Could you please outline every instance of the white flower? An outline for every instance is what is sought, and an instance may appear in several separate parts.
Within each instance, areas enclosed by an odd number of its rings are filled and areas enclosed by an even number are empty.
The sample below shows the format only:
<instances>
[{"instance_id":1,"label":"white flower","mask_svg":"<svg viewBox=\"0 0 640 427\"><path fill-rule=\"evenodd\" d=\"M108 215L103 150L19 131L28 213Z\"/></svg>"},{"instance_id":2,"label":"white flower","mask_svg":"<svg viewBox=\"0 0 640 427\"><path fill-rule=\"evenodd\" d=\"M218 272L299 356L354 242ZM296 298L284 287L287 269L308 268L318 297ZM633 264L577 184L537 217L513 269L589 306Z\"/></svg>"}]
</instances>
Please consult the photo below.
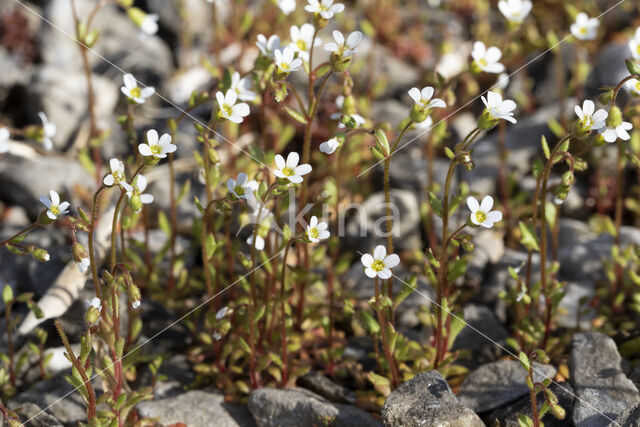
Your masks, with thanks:
<instances>
[{"instance_id":1,"label":"white flower","mask_svg":"<svg viewBox=\"0 0 640 427\"><path fill-rule=\"evenodd\" d=\"M358 47L362 39L363 35L360 31L355 31L349 34L346 40L340 31L334 30L332 33L335 43L331 42L324 45L324 50L338 55L343 58L349 58L358 52Z\"/></svg>"},{"instance_id":2,"label":"white flower","mask_svg":"<svg viewBox=\"0 0 640 427\"><path fill-rule=\"evenodd\" d=\"M622 140L629 140L630 138L628 131L632 129L633 125L629 122L622 121L618 126L614 128L609 126L602 127L599 131L602 135L605 141L609 143L614 143L618 138Z\"/></svg>"},{"instance_id":3,"label":"white flower","mask_svg":"<svg viewBox=\"0 0 640 427\"><path fill-rule=\"evenodd\" d=\"M296 6L296 1L294 0L277 0L277 5L285 15L288 15L295 10Z\"/></svg>"},{"instance_id":4,"label":"white flower","mask_svg":"<svg viewBox=\"0 0 640 427\"><path fill-rule=\"evenodd\" d=\"M53 147L53 143L52 139L56 134L56 125L48 121L47 117L44 112L39 112L39 116L42 122L43 126L43 143L45 150L50 151Z\"/></svg>"},{"instance_id":5,"label":"white flower","mask_svg":"<svg viewBox=\"0 0 640 427\"><path fill-rule=\"evenodd\" d=\"M628 42L628 46L632 56L635 60L640 60L640 27L636 29L634 38L633 38Z\"/></svg>"},{"instance_id":6,"label":"white flower","mask_svg":"<svg viewBox=\"0 0 640 427\"><path fill-rule=\"evenodd\" d=\"M293 51L298 53L298 57L308 62L311 49L322 42L317 37L312 47L313 38L315 30L314 26L308 23L304 23L301 27L293 26L289 29L292 42L288 45Z\"/></svg>"},{"instance_id":7,"label":"white flower","mask_svg":"<svg viewBox=\"0 0 640 427\"><path fill-rule=\"evenodd\" d=\"M125 182L125 176L124 163L116 158L112 158L109 163L110 165L111 173L105 176L103 180L103 184L107 186L119 185L121 182Z\"/></svg>"},{"instance_id":8,"label":"white flower","mask_svg":"<svg viewBox=\"0 0 640 427\"><path fill-rule=\"evenodd\" d=\"M140 24L140 28L145 35L151 36L157 33L159 28L158 24L159 16L156 14L147 14Z\"/></svg>"},{"instance_id":9,"label":"white flower","mask_svg":"<svg viewBox=\"0 0 640 427\"><path fill-rule=\"evenodd\" d=\"M230 309L226 306L224 306L216 312L215 318L218 320L219 320L223 319L229 310Z\"/></svg>"},{"instance_id":10,"label":"white flower","mask_svg":"<svg viewBox=\"0 0 640 427\"><path fill-rule=\"evenodd\" d=\"M576 20L570 27L571 32L574 37L580 40L592 40L596 38L599 25L599 21L595 18L591 18L585 13L582 12L577 15Z\"/></svg>"},{"instance_id":11,"label":"white flower","mask_svg":"<svg viewBox=\"0 0 640 427\"><path fill-rule=\"evenodd\" d=\"M486 107L486 110L492 119L496 120L503 119L516 124L516 120L513 116L513 110L515 110L516 106L515 102L511 100L503 100L501 95L495 92L489 91L488 90L486 99L483 95L481 98Z\"/></svg>"},{"instance_id":12,"label":"white flower","mask_svg":"<svg viewBox=\"0 0 640 427\"><path fill-rule=\"evenodd\" d=\"M50 189L50 199L42 195L39 200L45 205L48 209L46 213L48 217L52 220L56 220L60 216L68 213L69 202L64 201L61 204L59 194L55 191Z\"/></svg>"},{"instance_id":13,"label":"white flower","mask_svg":"<svg viewBox=\"0 0 640 427\"><path fill-rule=\"evenodd\" d=\"M0 128L0 155L9 151L9 146L8 142L10 138L10 133L8 129L6 128Z\"/></svg>"},{"instance_id":14,"label":"white flower","mask_svg":"<svg viewBox=\"0 0 640 427\"><path fill-rule=\"evenodd\" d=\"M216 331L212 333L212 338L217 341L218 341L222 339L222 335L217 331Z\"/></svg>"},{"instance_id":15,"label":"white flower","mask_svg":"<svg viewBox=\"0 0 640 427\"><path fill-rule=\"evenodd\" d=\"M270 36L268 40L262 33L257 36L257 40L256 44L259 49L261 54L269 58L273 58L275 50L279 49L281 44L280 38L276 35Z\"/></svg>"},{"instance_id":16,"label":"white flower","mask_svg":"<svg viewBox=\"0 0 640 427\"><path fill-rule=\"evenodd\" d=\"M580 120L581 129L585 131L598 130L605 126L605 122L608 116L607 110L601 109L595 112L595 105L593 101L589 100L585 100L581 109L579 105L576 105L574 109L576 114Z\"/></svg>"},{"instance_id":17,"label":"white flower","mask_svg":"<svg viewBox=\"0 0 640 427\"><path fill-rule=\"evenodd\" d=\"M231 79L231 84L230 89L234 90L237 94L238 99L242 101L254 101L257 96L251 89L252 85L251 81L249 77L242 77L241 79L240 73L236 71L232 74Z\"/></svg>"},{"instance_id":18,"label":"white flower","mask_svg":"<svg viewBox=\"0 0 640 427\"><path fill-rule=\"evenodd\" d=\"M145 103L146 99L150 97L155 93L155 89L152 87L148 87L142 88L138 87L137 82L135 78L132 74L125 74L123 77L124 86L121 87L121 91L128 99L134 103L139 104Z\"/></svg>"},{"instance_id":19,"label":"white flower","mask_svg":"<svg viewBox=\"0 0 640 427\"><path fill-rule=\"evenodd\" d=\"M408 94L419 107L429 110L433 108L445 108L446 106L445 102L442 99L436 98L431 99L434 93L434 88L428 86L420 90L415 87L409 90Z\"/></svg>"},{"instance_id":20,"label":"white flower","mask_svg":"<svg viewBox=\"0 0 640 427\"><path fill-rule=\"evenodd\" d=\"M474 61L473 64L479 68L479 69L488 73L494 73L498 74L503 72L505 69L504 65L499 62L502 55L501 51L498 47L492 46L487 49L484 43L480 41L476 41L473 46L473 49L471 55Z\"/></svg>"},{"instance_id":21,"label":"white flower","mask_svg":"<svg viewBox=\"0 0 640 427\"><path fill-rule=\"evenodd\" d=\"M254 197L254 193L258 188L258 183L254 180L248 182L248 176L245 172L240 172L237 177L237 181L230 177L227 182L227 187L230 193L232 193L236 198L241 199L251 199Z\"/></svg>"},{"instance_id":22,"label":"white flower","mask_svg":"<svg viewBox=\"0 0 640 427\"><path fill-rule=\"evenodd\" d=\"M415 127L420 130L429 130L432 128L433 122L432 118L430 116L426 116L428 117L422 122L413 124Z\"/></svg>"},{"instance_id":23,"label":"white flower","mask_svg":"<svg viewBox=\"0 0 640 427\"><path fill-rule=\"evenodd\" d=\"M101 302L100 298L95 297L90 301L86 301L89 307L93 307L94 308L99 312L101 312L102 308Z\"/></svg>"},{"instance_id":24,"label":"white flower","mask_svg":"<svg viewBox=\"0 0 640 427\"><path fill-rule=\"evenodd\" d=\"M351 114L350 117L355 121L356 127L360 127L366 123L366 119L359 114ZM338 108L342 111L345 99L344 95L340 95L336 97L335 104ZM339 113L334 113L330 115L330 120L341 120L343 116L342 112L337 112ZM338 123L338 128L343 128L346 126L342 123ZM327 153L330 154L332 153Z\"/></svg>"},{"instance_id":25,"label":"white flower","mask_svg":"<svg viewBox=\"0 0 640 427\"><path fill-rule=\"evenodd\" d=\"M86 272L90 265L90 261L88 257L83 257L77 262L76 263L81 273L82 273Z\"/></svg>"},{"instance_id":26,"label":"white flower","mask_svg":"<svg viewBox=\"0 0 640 427\"><path fill-rule=\"evenodd\" d=\"M400 260L397 254L391 254L387 255L385 246L379 244L374 250L373 255L365 254L361 257L361 261L365 269L365 274L370 278L378 277L381 279L389 279L392 275L391 269L398 265Z\"/></svg>"},{"instance_id":27,"label":"white flower","mask_svg":"<svg viewBox=\"0 0 640 427\"><path fill-rule=\"evenodd\" d=\"M494 202L492 196L485 196L480 205L474 197L467 197L467 204L471 212L470 217L471 221L473 224L482 226L486 228L490 228L497 222L502 221L502 213L499 211L491 211Z\"/></svg>"},{"instance_id":28,"label":"white flower","mask_svg":"<svg viewBox=\"0 0 640 427\"><path fill-rule=\"evenodd\" d=\"M216 94L216 98L218 103L218 111L217 113L219 118L228 120L234 123L239 123L243 122L243 118L249 115L250 111L249 105L245 103L236 103L238 96L237 92L230 88L224 95L219 90Z\"/></svg>"},{"instance_id":29,"label":"white flower","mask_svg":"<svg viewBox=\"0 0 640 427\"><path fill-rule=\"evenodd\" d=\"M136 300L131 303L132 308L135 309L139 308L141 304L141 302L140 300Z\"/></svg>"},{"instance_id":30,"label":"white flower","mask_svg":"<svg viewBox=\"0 0 640 427\"><path fill-rule=\"evenodd\" d=\"M340 3L333 4L333 0L308 0L309 5L305 6L305 10L312 13L318 13L323 18L328 20L332 18L334 14L342 12L344 9L344 5Z\"/></svg>"},{"instance_id":31,"label":"white flower","mask_svg":"<svg viewBox=\"0 0 640 427\"><path fill-rule=\"evenodd\" d=\"M310 241L314 243L324 240L330 237L330 233L327 229L329 225L325 222L319 222L317 216L312 216L306 230L306 234Z\"/></svg>"},{"instance_id":32,"label":"white flower","mask_svg":"<svg viewBox=\"0 0 640 427\"><path fill-rule=\"evenodd\" d=\"M147 143L139 144L138 149L141 155L146 157L151 156L159 159L166 158L168 153L176 152L177 146L171 143L172 139L170 135L165 133L159 139L157 130L152 129L147 132Z\"/></svg>"},{"instance_id":33,"label":"white flower","mask_svg":"<svg viewBox=\"0 0 640 427\"><path fill-rule=\"evenodd\" d=\"M287 179L293 183L301 183L303 180L302 175L305 175L311 172L312 168L309 164L304 164L298 165L299 159L298 153L294 152L290 152L286 160L279 154L275 156L275 160L277 168L274 172L275 175L280 178Z\"/></svg>"},{"instance_id":34,"label":"white flower","mask_svg":"<svg viewBox=\"0 0 640 427\"><path fill-rule=\"evenodd\" d=\"M265 242L263 238L259 235L256 235L256 239L255 248L258 250L263 250L265 246ZM254 237L253 233L247 238L246 243L251 246L253 242L253 237Z\"/></svg>"},{"instance_id":35,"label":"white flower","mask_svg":"<svg viewBox=\"0 0 640 427\"><path fill-rule=\"evenodd\" d=\"M151 204L154 200L154 196L150 194L143 194L147 186L147 179L142 175L138 175L133 186L125 182L121 183L121 185L125 190L127 195L132 203L135 212L139 212L141 210L142 204Z\"/></svg>"},{"instance_id":36,"label":"white flower","mask_svg":"<svg viewBox=\"0 0 640 427\"><path fill-rule=\"evenodd\" d=\"M531 1L527 0L502 0L498 2L498 7L500 11L505 17L509 21L515 23L520 23L527 17L531 10L533 5Z\"/></svg>"},{"instance_id":37,"label":"white flower","mask_svg":"<svg viewBox=\"0 0 640 427\"><path fill-rule=\"evenodd\" d=\"M322 153L329 154L333 154L340 145L340 143L337 138L332 138L320 144L319 149Z\"/></svg>"},{"instance_id":38,"label":"white flower","mask_svg":"<svg viewBox=\"0 0 640 427\"><path fill-rule=\"evenodd\" d=\"M640 80L636 78L628 80L625 84L625 88L631 92L632 94L636 96L640 96Z\"/></svg>"},{"instance_id":39,"label":"white flower","mask_svg":"<svg viewBox=\"0 0 640 427\"><path fill-rule=\"evenodd\" d=\"M298 58L295 58L295 54L293 49L287 46L282 49L283 50L278 49L274 52L275 60L276 65L282 72L287 73L298 70L302 65L302 59Z\"/></svg>"}]
</instances>

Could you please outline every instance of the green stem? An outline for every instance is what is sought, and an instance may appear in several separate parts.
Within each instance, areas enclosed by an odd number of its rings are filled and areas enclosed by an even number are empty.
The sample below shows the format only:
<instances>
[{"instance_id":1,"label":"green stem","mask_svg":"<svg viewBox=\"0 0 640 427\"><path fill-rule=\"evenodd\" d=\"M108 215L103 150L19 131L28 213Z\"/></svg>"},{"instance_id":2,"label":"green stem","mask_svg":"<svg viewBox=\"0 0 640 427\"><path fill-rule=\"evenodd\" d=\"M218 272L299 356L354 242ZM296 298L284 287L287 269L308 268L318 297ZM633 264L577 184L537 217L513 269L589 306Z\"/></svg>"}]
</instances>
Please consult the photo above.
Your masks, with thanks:
<instances>
[{"instance_id":1,"label":"green stem","mask_svg":"<svg viewBox=\"0 0 640 427\"><path fill-rule=\"evenodd\" d=\"M12 236L2 241L0 241L0 247L2 247L10 243L10 242L23 234L27 233L39 226L40 224L37 220L36 222L21 230Z\"/></svg>"},{"instance_id":2,"label":"green stem","mask_svg":"<svg viewBox=\"0 0 640 427\"><path fill-rule=\"evenodd\" d=\"M94 290L97 298L102 300L101 293L94 248L94 234L96 226L98 211L98 199L101 192L107 187L101 186L94 195L92 207L91 220L88 235L88 246L89 254Z\"/></svg>"}]
</instances>

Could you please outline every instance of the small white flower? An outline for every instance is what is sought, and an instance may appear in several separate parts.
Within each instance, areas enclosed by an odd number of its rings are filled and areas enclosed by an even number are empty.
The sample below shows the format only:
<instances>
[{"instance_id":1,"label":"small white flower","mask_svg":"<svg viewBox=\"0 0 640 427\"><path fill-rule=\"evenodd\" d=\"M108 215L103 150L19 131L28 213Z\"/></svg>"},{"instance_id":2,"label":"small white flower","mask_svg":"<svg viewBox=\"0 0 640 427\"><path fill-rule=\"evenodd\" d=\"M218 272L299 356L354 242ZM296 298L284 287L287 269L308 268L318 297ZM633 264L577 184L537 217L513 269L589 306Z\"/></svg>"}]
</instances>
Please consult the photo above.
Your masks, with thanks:
<instances>
[{"instance_id":1,"label":"small white flower","mask_svg":"<svg viewBox=\"0 0 640 427\"><path fill-rule=\"evenodd\" d=\"M231 84L230 89L234 90L237 94L238 99L242 101L254 101L257 97L256 93L251 90L252 86L251 81L249 77L241 77L239 72L235 71L231 77Z\"/></svg>"},{"instance_id":2,"label":"small white flower","mask_svg":"<svg viewBox=\"0 0 640 427\"><path fill-rule=\"evenodd\" d=\"M121 91L128 99L134 103L139 104L143 104L150 97L155 93L155 89L152 87L148 87L142 88L138 87L137 82L135 78L132 74L125 74L123 77L124 86L121 87Z\"/></svg>"},{"instance_id":3,"label":"small white flower","mask_svg":"<svg viewBox=\"0 0 640 427\"><path fill-rule=\"evenodd\" d=\"M351 114L350 117L356 122L356 127L360 127L366 123L366 119L359 114ZM340 95L336 97L335 104L340 111L342 111L345 99L344 95ZM341 120L343 116L342 112L338 112L330 115L330 120ZM338 123L338 128L343 128L346 126L342 123Z\"/></svg>"},{"instance_id":4,"label":"small white flower","mask_svg":"<svg viewBox=\"0 0 640 427\"><path fill-rule=\"evenodd\" d=\"M302 65L302 59L298 58L295 58L295 54L293 49L287 46L282 49L278 49L274 52L275 62L277 66L283 73L287 73L298 70Z\"/></svg>"},{"instance_id":5,"label":"small white flower","mask_svg":"<svg viewBox=\"0 0 640 427\"><path fill-rule=\"evenodd\" d=\"M613 128L609 126L606 126L599 129L599 133L603 136L604 140L609 143L614 143L618 139L625 140L629 140L630 138L628 131L632 129L633 125L629 122L622 121L617 127Z\"/></svg>"},{"instance_id":6,"label":"small white flower","mask_svg":"<svg viewBox=\"0 0 640 427\"><path fill-rule=\"evenodd\" d=\"M159 138L157 130L152 129L147 132L147 143L139 144L138 149L140 154L145 157L152 156L159 159L167 158L167 154L175 152L177 148L177 146L171 143L172 139L170 135L165 133Z\"/></svg>"},{"instance_id":7,"label":"small white flower","mask_svg":"<svg viewBox=\"0 0 640 427\"><path fill-rule=\"evenodd\" d=\"M53 142L52 138L56 135L56 125L48 121L47 117L44 112L39 112L39 116L42 122L43 126L43 142L44 148L48 151L52 150L53 146Z\"/></svg>"},{"instance_id":8,"label":"small white flower","mask_svg":"<svg viewBox=\"0 0 640 427\"><path fill-rule=\"evenodd\" d=\"M277 0L277 5L285 15L288 15L296 9L296 1L294 0Z\"/></svg>"},{"instance_id":9,"label":"small white flower","mask_svg":"<svg viewBox=\"0 0 640 427\"><path fill-rule=\"evenodd\" d=\"M369 278L373 278L377 277L381 279L389 279L392 275L391 269L398 265L401 262L397 254L391 254L387 255L385 246L379 244L374 250L373 255L367 254L362 255L361 261L365 269L365 273Z\"/></svg>"},{"instance_id":10,"label":"small white flower","mask_svg":"<svg viewBox=\"0 0 640 427\"><path fill-rule=\"evenodd\" d=\"M632 56L635 60L640 60L640 27L638 28L637 28L635 32L635 36L628 42L628 46Z\"/></svg>"},{"instance_id":11,"label":"small white flower","mask_svg":"<svg viewBox=\"0 0 640 427\"><path fill-rule=\"evenodd\" d=\"M134 186L131 185L125 182L121 182L121 186L125 189L126 193L130 200L135 198L139 200L141 204L149 204L153 203L154 199L153 195L144 193L148 183L146 177L142 175L138 175L135 180ZM136 212L140 211L141 207L137 207Z\"/></svg>"},{"instance_id":12,"label":"small white flower","mask_svg":"<svg viewBox=\"0 0 640 427\"><path fill-rule=\"evenodd\" d=\"M330 237L330 233L328 230L328 224L325 222L319 222L317 216L312 216L306 230L306 234L310 241L314 243L324 240Z\"/></svg>"},{"instance_id":13,"label":"small white flower","mask_svg":"<svg viewBox=\"0 0 640 427\"><path fill-rule=\"evenodd\" d=\"M212 333L212 338L217 341L218 341L222 339L222 335L218 332L216 331Z\"/></svg>"},{"instance_id":14,"label":"small white flower","mask_svg":"<svg viewBox=\"0 0 640 427\"><path fill-rule=\"evenodd\" d=\"M248 181L248 176L245 172L240 172L237 177L237 181L230 177L227 182L227 187L230 193L232 193L236 198L241 199L253 199L254 193L258 188L258 183L254 180Z\"/></svg>"},{"instance_id":15,"label":"small white flower","mask_svg":"<svg viewBox=\"0 0 640 427\"><path fill-rule=\"evenodd\" d=\"M125 182L125 171L123 162L116 158L112 158L109 163L110 165L111 173L105 176L103 180L103 184L107 186L119 185L121 182Z\"/></svg>"},{"instance_id":16,"label":"small white flower","mask_svg":"<svg viewBox=\"0 0 640 427\"><path fill-rule=\"evenodd\" d=\"M229 310L230 309L226 306L224 306L216 312L215 318L218 320L219 320L223 319Z\"/></svg>"},{"instance_id":17,"label":"small white flower","mask_svg":"<svg viewBox=\"0 0 640 427\"><path fill-rule=\"evenodd\" d=\"M575 112L579 119L581 128L585 131L598 130L605 126L605 122L608 116L608 112L606 110L602 109L595 111L595 105L593 101L589 100L585 100L581 109L579 105L574 106Z\"/></svg>"},{"instance_id":18,"label":"small white flower","mask_svg":"<svg viewBox=\"0 0 640 427\"><path fill-rule=\"evenodd\" d=\"M591 18L585 13L582 12L577 15L576 20L570 27L571 32L574 37L580 40L594 40L597 36L597 32L599 25L599 21L595 18Z\"/></svg>"},{"instance_id":19,"label":"small white flower","mask_svg":"<svg viewBox=\"0 0 640 427\"><path fill-rule=\"evenodd\" d=\"M159 16L156 14L147 14L141 23L140 27L142 31L145 35L150 36L155 35L158 31L159 27L158 24Z\"/></svg>"},{"instance_id":20,"label":"small white flower","mask_svg":"<svg viewBox=\"0 0 640 427\"><path fill-rule=\"evenodd\" d=\"M55 191L50 189L50 199L42 195L39 199L48 209L46 213L48 217L52 220L56 220L59 216L64 215L68 212L69 202L64 201L61 204L59 194Z\"/></svg>"},{"instance_id":21,"label":"small white flower","mask_svg":"<svg viewBox=\"0 0 640 427\"><path fill-rule=\"evenodd\" d=\"M8 142L10 138L10 133L8 129L6 128L0 128L0 155L9 151L9 146Z\"/></svg>"},{"instance_id":22,"label":"small white flower","mask_svg":"<svg viewBox=\"0 0 640 427\"><path fill-rule=\"evenodd\" d=\"M498 222L502 220L502 213L499 211L491 211L494 202L492 196L485 196L479 205L478 202L474 197L467 197L467 204L471 212L470 217L472 223L487 228L493 227L494 223Z\"/></svg>"},{"instance_id":23,"label":"small white flower","mask_svg":"<svg viewBox=\"0 0 640 427\"><path fill-rule=\"evenodd\" d=\"M268 40L262 33L257 36L257 40L256 44L260 51L262 55L273 59L275 50L279 49L281 42L280 38L276 35L270 36Z\"/></svg>"},{"instance_id":24,"label":"small white flower","mask_svg":"<svg viewBox=\"0 0 640 427\"><path fill-rule=\"evenodd\" d=\"M304 61L308 62L311 49L321 43L321 40L316 37L315 42L312 47L313 38L315 30L314 26L308 23L304 23L301 27L293 26L289 29L292 42L288 45L293 51L298 53L298 57Z\"/></svg>"},{"instance_id":25,"label":"small white flower","mask_svg":"<svg viewBox=\"0 0 640 427\"><path fill-rule=\"evenodd\" d=\"M360 31L355 31L349 34L346 40L340 31L334 30L332 33L335 43L331 42L324 45L324 50L338 55L343 58L349 58L358 52L358 47L362 39L363 35Z\"/></svg>"},{"instance_id":26,"label":"small white flower","mask_svg":"<svg viewBox=\"0 0 640 427\"><path fill-rule=\"evenodd\" d=\"M81 273L82 273L86 272L90 265L90 261L88 257L83 257L77 262L76 263Z\"/></svg>"},{"instance_id":27,"label":"small white flower","mask_svg":"<svg viewBox=\"0 0 640 427\"><path fill-rule=\"evenodd\" d=\"M492 46L487 49L484 43L480 41L476 41L473 46L473 49L471 55L474 61L473 64L483 71L489 73L493 73L497 74L501 73L505 70L505 66L498 61L501 59L502 53L498 47Z\"/></svg>"},{"instance_id":28,"label":"small white flower","mask_svg":"<svg viewBox=\"0 0 640 427\"><path fill-rule=\"evenodd\" d=\"M243 103L236 103L238 96L237 91L230 89L223 95L221 91L216 92L216 97L218 104L218 117L225 119L238 124L243 122L244 117L248 116L250 112L249 104Z\"/></svg>"},{"instance_id":29,"label":"small white flower","mask_svg":"<svg viewBox=\"0 0 640 427\"><path fill-rule=\"evenodd\" d=\"M515 23L520 23L527 17L531 10L533 6L531 1L527 0L502 0L498 2L498 7L500 11L505 17L509 21Z\"/></svg>"},{"instance_id":30,"label":"small white flower","mask_svg":"<svg viewBox=\"0 0 640 427\"><path fill-rule=\"evenodd\" d=\"M414 102L420 107L425 109L430 110L434 108L445 108L446 106L445 102L441 99L437 98L432 98L434 91L433 87L426 86L421 90L415 87L409 90L408 93Z\"/></svg>"},{"instance_id":31,"label":"small white flower","mask_svg":"<svg viewBox=\"0 0 640 427\"><path fill-rule=\"evenodd\" d=\"M90 301L86 301L89 307L93 307L94 308L99 312L101 312L102 308L102 306L100 298L95 297Z\"/></svg>"},{"instance_id":32,"label":"small white flower","mask_svg":"<svg viewBox=\"0 0 640 427\"><path fill-rule=\"evenodd\" d=\"M275 156L275 160L277 168L274 172L275 175L280 178L287 179L293 183L301 183L303 180L302 176L311 172L312 168L309 164L304 164L298 165L299 159L298 153L294 152L290 152L286 160L279 154Z\"/></svg>"},{"instance_id":33,"label":"small white flower","mask_svg":"<svg viewBox=\"0 0 640 427\"><path fill-rule=\"evenodd\" d=\"M340 3L333 4L333 0L308 0L308 5L304 7L306 11L316 14L320 14L321 17L327 20L333 18L334 14L342 12L344 9L344 5Z\"/></svg>"},{"instance_id":34,"label":"small white flower","mask_svg":"<svg viewBox=\"0 0 640 427\"><path fill-rule=\"evenodd\" d=\"M515 102L511 100L503 100L501 95L492 91L488 91L486 99L483 95L481 98L486 107L486 109L492 119L498 120L503 119L515 124L516 120L513 116L513 110L515 110L516 106Z\"/></svg>"},{"instance_id":35,"label":"small white flower","mask_svg":"<svg viewBox=\"0 0 640 427\"><path fill-rule=\"evenodd\" d=\"M135 309L139 308L141 304L141 301L140 300L136 300L131 303L132 308Z\"/></svg>"},{"instance_id":36,"label":"small white flower","mask_svg":"<svg viewBox=\"0 0 640 427\"><path fill-rule=\"evenodd\" d=\"M319 148L320 152L327 154L333 154L340 145L340 141L336 138L332 138L320 144Z\"/></svg>"},{"instance_id":37,"label":"small white flower","mask_svg":"<svg viewBox=\"0 0 640 427\"><path fill-rule=\"evenodd\" d=\"M263 250L265 246L265 242L262 236L257 235L256 238L255 248L258 250ZM253 233L247 238L246 243L251 246L253 242Z\"/></svg>"},{"instance_id":38,"label":"small white flower","mask_svg":"<svg viewBox=\"0 0 640 427\"><path fill-rule=\"evenodd\" d=\"M640 79L634 79L636 78L628 80L625 84L625 88L632 94L636 96L640 96Z\"/></svg>"}]
</instances>

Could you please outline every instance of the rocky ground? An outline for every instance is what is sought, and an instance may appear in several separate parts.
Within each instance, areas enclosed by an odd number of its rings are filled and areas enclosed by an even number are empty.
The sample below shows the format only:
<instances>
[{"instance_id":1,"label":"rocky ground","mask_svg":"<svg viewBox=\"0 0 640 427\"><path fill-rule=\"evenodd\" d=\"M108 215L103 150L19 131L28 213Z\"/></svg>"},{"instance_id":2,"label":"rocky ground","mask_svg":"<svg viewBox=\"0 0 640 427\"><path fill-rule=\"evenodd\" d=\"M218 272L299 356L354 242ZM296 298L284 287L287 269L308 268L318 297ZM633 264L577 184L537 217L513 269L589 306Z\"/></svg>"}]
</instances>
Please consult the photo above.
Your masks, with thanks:
<instances>
[{"instance_id":1,"label":"rocky ground","mask_svg":"<svg viewBox=\"0 0 640 427\"><path fill-rule=\"evenodd\" d=\"M517 414L532 413L523 369L507 352L508 314L499 292L513 286L506 267L518 267L528 257L525 251L506 247L500 232L478 231L475 237L476 251L466 279L474 288L473 296L464 309L464 318L472 327L464 328L453 347L471 350L460 362L471 370L465 380L452 389L437 371L421 373L388 395L380 416L357 407L357 387L313 371L298 380L298 387L289 389L264 388L251 392L247 405L227 403L219 389L191 387L197 378L185 354L189 332L180 323L172 324L178 317L157 303L143 301L143 337L156 337L141 351L166 356L155 385L155 400L137 404L139 415L158 419L158 425L221 426L305 426L330 424L334 426L479 426L483 425L518 426ZM75 46L62 34L22 9L31 44L39 46L40 61L25 66L5 47L0 47L0 116L19 126L38 122L37 111L44 111L59 128L55 142L56 154L44 155L26 148L0 160L0 202L5 206L0 240L31 222L40 210L38 198L54 187L74 196L76 187L93 181L75 156L87 131L84 77ZM577 330L570 343L568 361L561 366L537 365L539 377L569 378L551 385L567 415L562 423L547 414L544 425L609 426L640 426L640 370L619 354L616 342L602 333L588 332L598 307L581 306L580 299L591 300L604 276L603 260L610 256L613 237L592 232L583 208L589 197L587 186L576 185L563 208L558 253L560 265L559 279L567 283L557 327ZM199 65L177 71L175 11L170 0L146 2L160 17L162 32L141 45L133 24L114 8L107 7L95 21L104 32L98 52L154 86L172 102L183 106L192 90L207 84ZM35 426L71 426L86 418L83 402L62 377L70 371L51 321L59 312L67 334L77 343L82 327L83 304L93 291L82 282L48 304L53 314L39 326L48 331L47 353L52 355L46 380L38 380L36 360L27 361L31 367L19 380L18 394L6 403L26 421ZM51 294L52 285L69 286L70 281L60 281L72 259L62 230L35 230L26 240L40 243L51 255L51 261L42 264L27 257L14 257L0 248L0 283L15 286L15 292L33 292L38 299ZM425 199L427 173L420 139L395 156L391 173L392 195L401 209L401 234L396 240L399 251L421 250L427 245L418 210ZM514 193L532 191L530 173L531 159L540 155L540 134L551 134L546 122L561 110L554 96L539 96L547 102L507 130L508 166L516 186ZM376 74L390 77L385 94L373 107L374 119L397 122L406 115L405 93L420 78L419 66L393 58L377 65ZM118 94L121 72L92 57L100 121L113 125L124 107ZM475 153L476 168L456 178L466 180L480 194L495 194L498 159L495 134L488 134L477 145ZM429 308L434 286L421 275L417 287L424 295L413 292L397 310L397 326L400 331L423 342L428 337L417 316ZM613 41L603 48L589 78L589 90L617 82L625 72L624 63L607 60L623 48ZM33 9L67 32L73 28L65 0L29 3ZM357 261L342 278L347 294L364 303L371 297L370 284ZM369 339L349 339L344 353L366 369L374 363L368 354L373 345ZM370 237L359 237L357 216L346 223L348 247L367 252L376 242ZM553 85L552 65L543 57L536 66L540 94ZM166 115L171 106L159 100L144 107L143 118L151 123ZM194 148L185 144L178 147L178 159L185 162L181 179L198 177L186 154ZM126 142L114 136L105 143L105 156L126 154ZM160 209L168 209L168 189L152 182L151 191ZM377 219L382 192L375 192L363 204L369 216ZM622 243L640 245L640 229L623 226ZM189 196L180 207L180 218L186 225L197 210ZM457 134L464 135L470 129L466 112L451 120ZM451 34L463 36L463 24L453 17L437 17L449 25ZM198 250L186 239L180 241L194 266L198 263ZM612 167L612 147L599 148L602 167ZM21 324L17 342L24 343L36 324ZM207 34L207 18L194 20L193 32ZM447 163L439 158L434 165L435 176L441 178ZM236 60L239 51L232 46L225 47L226 61ZM153 247L162 248L164 234L152 234ZM151 372L141 372L137 382L151 384ZM0 0L0 11L15 7L12 0ZM195 9L203 7L204 1L188 1ZM371 173L374 181L383 172L378 168ZM92 1L78 0L81 10ZM191 128L186 125L179 130L189 135ZM6 342L0 339L0 350L5 351Z\"/></svg>"}]
</instances>

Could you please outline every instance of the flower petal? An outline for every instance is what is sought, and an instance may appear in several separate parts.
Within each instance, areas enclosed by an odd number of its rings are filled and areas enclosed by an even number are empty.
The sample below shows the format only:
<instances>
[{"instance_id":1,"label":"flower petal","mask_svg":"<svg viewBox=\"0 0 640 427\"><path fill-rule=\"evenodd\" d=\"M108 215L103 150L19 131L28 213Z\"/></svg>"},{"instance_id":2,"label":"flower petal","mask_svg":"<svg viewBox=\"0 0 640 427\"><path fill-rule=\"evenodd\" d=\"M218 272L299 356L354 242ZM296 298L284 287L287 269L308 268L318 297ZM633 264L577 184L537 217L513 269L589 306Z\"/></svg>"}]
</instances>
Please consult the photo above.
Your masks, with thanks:
<instances>
[{"instance_id":1,"label":"flower petal","mask_svg":"<svg viewBox=\"0 0 640 427\"><path fill-rule=\"evenodd\" d=\"M390 254L385 257L383 261L386 268L393 268L397 266L400 262L400 257L396 254Z\"/></svg>"},{"instance_id":2,"label":"flower petal","mask_svg":"<svg viewBox=\"0 0 640 427\"><path fill-rule=\"evenodd\" d=\"M365 254L361 256L361 263L366 267L370 267L374 261L374 259L371 254Z\"/></svg>"},{"instance_id":3,"label":"flower petal","mask_svg":"<svg viewBox=\"0 0 640 427\"><path fill-rule=\"evenodd\" d=\"M373 256L375 260L383 260L385 257L387 253L386 248L384 245L379 245L374 249Z\"/></svg>"}]
</instances>

